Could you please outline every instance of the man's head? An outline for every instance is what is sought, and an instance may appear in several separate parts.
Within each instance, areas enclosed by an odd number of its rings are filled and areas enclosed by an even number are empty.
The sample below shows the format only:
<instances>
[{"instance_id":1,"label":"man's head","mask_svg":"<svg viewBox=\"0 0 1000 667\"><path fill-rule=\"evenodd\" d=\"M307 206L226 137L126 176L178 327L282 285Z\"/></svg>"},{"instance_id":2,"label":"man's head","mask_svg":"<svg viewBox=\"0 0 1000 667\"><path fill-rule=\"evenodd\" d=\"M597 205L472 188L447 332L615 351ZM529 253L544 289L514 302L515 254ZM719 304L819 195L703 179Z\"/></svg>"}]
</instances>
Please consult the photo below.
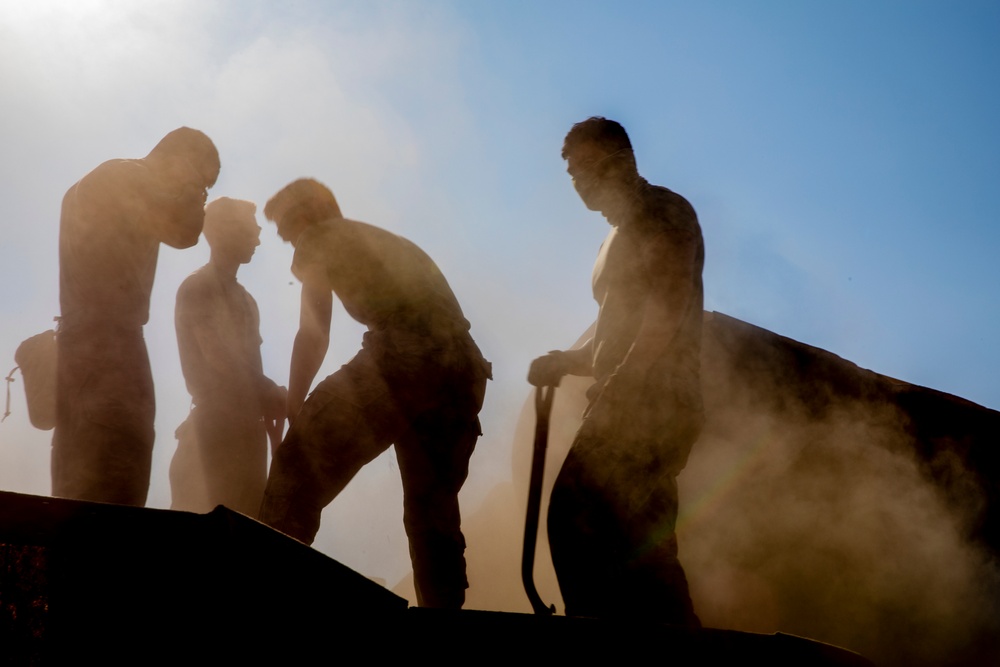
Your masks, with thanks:
<instances>
[{"instance_id":1,"label":"man's head","mask_svg":"<svg viewBox=\"0 0 1000 667\"><path fill-rule=\"evenodd\" d=\"M562 156L568 163L567 170L573 179L574 187L589 209L606 211L616 196L621 194L620 188L629 186L638 176L632 146L625 130L619 123L600 117L592 117L574 125L564 140Z\"/></svg>"},{"instance_id":2,"label":"man's head","mask_svg":"<svg viewBox=\"0 0 1000 667\"><path fill-rule=\"evenodd\" d=\"M230 257L243 264L250 261L259 242L260 230L255 218L256 206L253 202L225 197L220 197L206 205L203 233L214 255L221 254Z\"/></svg>"},{"instance_id":3,"label":"man's head","mask_svg":"<svg viewBox=\"0 0 1000 667\"><path fill-rule=\"evenodd\" d=\"M204 189L212 187L216 182L220 169L220 159L216 148L210 138L200 131L185 127L181 127L168 133L150 152L146 159L162 172L165 178L176 186L186 185Z\"/></svg>"},{"instance_id":4,"label":"man's head","mask_svg":"<svg viewBox=\"0 0 1000 667\"><path fill-rule=\"evenodd\" d=\"M279 236L286 241L295 244L300 234L312 225L325 220L343 217L333 194L327 187L313 179L299 179L286 186L271 198L265 206L264 213L267 219L276 223Z\"/></svg>"}]
</instances>

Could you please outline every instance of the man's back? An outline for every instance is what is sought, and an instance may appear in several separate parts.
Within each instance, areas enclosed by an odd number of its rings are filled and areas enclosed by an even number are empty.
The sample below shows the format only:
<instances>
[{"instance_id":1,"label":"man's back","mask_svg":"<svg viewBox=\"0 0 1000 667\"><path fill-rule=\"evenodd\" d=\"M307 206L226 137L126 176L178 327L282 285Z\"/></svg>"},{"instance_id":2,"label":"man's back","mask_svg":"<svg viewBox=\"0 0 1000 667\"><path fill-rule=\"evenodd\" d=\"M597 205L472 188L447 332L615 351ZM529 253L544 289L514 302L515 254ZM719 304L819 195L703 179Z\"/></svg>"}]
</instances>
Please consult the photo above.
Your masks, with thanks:
<instances>
[{"instance_id":1,"label":"man's back","mask_svg":"<svg viewBox=\"0 0 1000 667\"><path fill-rule=\"evenodd\" d=\"M60 299L62 316L67 319L92 318L104 323L141 326L148 320L149 302L157 260L159 240L143 227L137 214L143 189L156 187L147 167L137 160L110 160L100 165L71 188L63 198L60 231Z\"/></svg>"},{"instance_id":2,"label":"man's back","mask_svg":"<svg viewBox=\"0 0 1000 667\"><path fill-rule=\"evenodd\" d=\"M697 384L703 302L702 270L704 262L704 246L700 227L694 210L683 197L665 188L643 183L636 195L636 205L625 219L613 221L616 225L605 240L594 267L593 294L600 307L594 339L594 374L599 380L611 373L625 360L642 325L648 300L672 288L672 272L682 271L681 280L691 295L678 314L681 326L669 340L663 340L654 358L641 360L643 365L659 362L662 371L676 381L683 379ZM695 265L691 268L682 261L686 246L694 246Z\"/></svg>"},{"instance_id":3,"label":"man's back","mask_svg":"<svg viewBox=\"0 0 1000 667\"><path fill-rule=\"evenodd\" d=\"M392 329L405 329L417 332L432 332L439 329L468 331L468 326L458 302L441 271L425 252L408 240L385 230L362 222L342 218L325 221L305 231L297 246L292 268L294 274L304 281L310 279L322 281L336 294L352 317L373 330Z\"/></svg>"}]
</instances>

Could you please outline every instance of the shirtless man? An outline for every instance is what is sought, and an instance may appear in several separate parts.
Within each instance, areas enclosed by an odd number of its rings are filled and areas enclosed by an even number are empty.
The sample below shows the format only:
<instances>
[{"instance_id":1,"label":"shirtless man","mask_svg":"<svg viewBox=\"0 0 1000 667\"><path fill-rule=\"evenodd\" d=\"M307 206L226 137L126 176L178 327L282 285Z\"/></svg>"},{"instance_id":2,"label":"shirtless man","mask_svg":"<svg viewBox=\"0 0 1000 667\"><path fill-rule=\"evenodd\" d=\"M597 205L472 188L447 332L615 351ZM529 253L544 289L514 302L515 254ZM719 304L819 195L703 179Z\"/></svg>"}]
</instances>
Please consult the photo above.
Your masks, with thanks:
<instances>
[{"instance_id":1,"label":"shirtless man","mask_svg":"<svg viewBox=\"0 0 1000 667\"><path fill-rule=\"evenodd\" d=\"M553 352L532 362L528 381L537 386L555 386L564 374L592 376L597 380L587 394L590 401L581 426L553 488L548 517L551 553L568 614L597 617L645 617L676 624L699 625L690 600L686 578L677 557L675 529L678 507L676 476L683 468L703 422L699 367L702 308L703 240L695 212L684 198L665 188L651 185L638 174L630 140L617 122L592 117L574 126L566 137L562 153L579 196L589 209L601 212L612 228L600 251L593 273L593 293L600 307L594 337L579 350Z\"/></svg>"},{"instance_id":2,"label":"shirtless man","mask_svg":"<svg viewBox=\"0 0 1000 667\"><path fill-rule=\"evenodd\" d=\"M222 197L205 207L204 235L211 249L210 262L183 281L176 296L175 322L182 368L193 405L189 418L177 429L178 447L170 467L172 509L206 513L219 504L256 518L260 507L267 476L267 430L274 432L284 423L286 392L263 374L260 350L259 311L254 299L236 280L239 267L250 261L259 243L260 228L255 219L256 206L251 202Z\"/></svg>"},{"instance_id":3,"label":"shirtless man","mask_svg":"<svg viewBox=\"0 0 1000 667\"><path fill-rule=\"evenodd\" d=\"M321 512L341 491L361 467L394 444L404 490L404 523L409 541L418 603L422 606L461 608L467 585L458 497L480 429L478 418L491 370L469 333L470 326L444 276L430 258L412 242L377 227L344 218L331 191L312 179L299 179L283 189L266 204L265 216L277 224L278 234L296 248L291 272L302 281L300 327L293 347L288 396L289 433L274 455L260 520L309 544L319 528ZM348 314L367 327L361 351L338 371L324 380L305 398L328 349L333 295L338 296Z\"/></svg>"},{"instance_id":4,"label":"shirtless man","mask_svg":"<svg viewBox=\"0 0 1000 667\"><path fill-rule=\"evenodd\" d=\"M70 188L63 200L60 231L60 292L61 314L57 337L57 414L52 446L52 491L55 496L142 506L147 497L154 435L154 388L142 328L148 320L150 299L160 242L181 249L195 245L202 228L207 189L215 183L220 166L217 150L207 135L189 128L180 128L167 134L144 159L116 159L103 163Z\"/></svg>"}]
</instances>

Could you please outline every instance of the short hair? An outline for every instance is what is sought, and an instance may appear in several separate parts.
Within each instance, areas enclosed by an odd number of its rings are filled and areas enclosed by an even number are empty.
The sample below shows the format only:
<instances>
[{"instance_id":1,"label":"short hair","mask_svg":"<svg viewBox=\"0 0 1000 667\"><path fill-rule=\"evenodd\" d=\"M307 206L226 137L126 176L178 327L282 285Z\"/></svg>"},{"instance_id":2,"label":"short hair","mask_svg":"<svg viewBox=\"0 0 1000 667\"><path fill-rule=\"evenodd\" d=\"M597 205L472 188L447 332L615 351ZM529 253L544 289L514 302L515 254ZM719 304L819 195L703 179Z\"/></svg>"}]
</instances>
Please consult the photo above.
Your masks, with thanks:
<instances>
[{"instance_id":1,"label":"short hair","mask_svg":"<svg viewBox=\"0 0 1000 667\"><path fill-rule=\"evenodd\" d=\"M210 246L214 246L217 241L239 229L239 226L249 223L256 227L256 206L253 202L225 197L219 197L206 205L204 222L203 233Z\"/></svg>"},{"instance_id":2,"label":"short hair","mask_svg":"<svg viewBox=\"0 0 1000 667\"><path fill-rule=\"evenodd\" d=\"M341 211L334 195L325 185L311 178L303 178L290 183L272 197L265 205L264 212L266 218L278 224L288 224L298 220L308 225L328 219L342 217Z\"/></svg>"},{"instance_id":3,"label":"short hair","mask_svg":"<svg viewBox=\"0 0 1000 667\"><path fill-rule=\"evenodd\" d=\"M202 132L188 127L181 127L170 132L162 138L154 148L150 151L149 156L179 156L187 158L195 167L202 177L205 189L211 187L216 183L220 169L220 160L218 152L214 144L209 137Z\"/></svg>"},{"instance_id":4,"label":"short hair","mask_svg":"<svg viewBox=\"0 0 1000 667\"><path fill-rule=\"evenodd\" d=\"M582 145L589 144L597 147L609 155L625 150L631 153L633 149L626 131L618 122L598 116L594 116L575 124L566 136L563 144L562 153L563 159L567 159L569 155Z\"/></svg>"}]
</instances>

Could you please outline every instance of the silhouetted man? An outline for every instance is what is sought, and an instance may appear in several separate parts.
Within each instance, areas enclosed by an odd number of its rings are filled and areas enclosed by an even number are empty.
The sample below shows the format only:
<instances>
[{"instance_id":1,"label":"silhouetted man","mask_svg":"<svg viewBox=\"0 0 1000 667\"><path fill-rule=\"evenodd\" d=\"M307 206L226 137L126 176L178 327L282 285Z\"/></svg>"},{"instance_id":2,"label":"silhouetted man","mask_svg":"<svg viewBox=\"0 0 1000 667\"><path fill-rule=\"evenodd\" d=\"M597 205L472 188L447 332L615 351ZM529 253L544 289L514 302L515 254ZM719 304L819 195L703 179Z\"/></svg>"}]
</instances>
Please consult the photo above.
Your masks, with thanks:
<instances>
[{"instance_id":1,"label":"silhouetted man","mask_svg":"<svg viewBox=\"0 0 1000 667\"><path fill-rule=\"evenodd\" d=\"M148 489L154 433L154 389L142 328L148 320L150 299L160 242L180 249L195 245L202 228L207 189L215 183L220 165L217 150L206 134L182 127L167 134L145 158L110 160L100 165L71 188L63 199L60 232L60 291L61 317L57 335L58 357L57 413L52 452L53 494L57 496L143 506Z\"/></svg>"},{"instance_id":2,"label":"silhouetted man","mask_svg":"<svg viewBox=\"0 0 1000 667\"><path fill-rule=\"evenodd\" d=\"M306 543L312 542L319 527L321 512L363 466L394 443L404 490L404 523L409 540L418 603L423 606L459 608L467 585L458 498L480 430L478 416L491 370L469 333L469 324L445 278L431 259L412 242L379 228L344 218L332 193L317 181L303 178L282 189L265 206L265 216L276 223L279 235L296 248L291 271L302 281L300 327L294 343L288 394L289 431L273 459L260 520ZM306 395L328 349L333 294L353 318L368 327L359 354L318 385L306 401Z\"/></svg>"},{"instance_id":3,"label":"silhouetted man","mask_svg":"<svg viewBox=\"0 0 1000 667\"><path fill-rule=\"evenodd\" d=\"M210 262L183 281L177 293L175 321L182 368L193 405L189 418L177 429L178 447L170 467L172 509L206 512L220 504L255 518L259 511L267 476L267 431L279 428L285 419L286 392L263 374L260 350L259 313L255 300L236 280L238 268L250 261L259 243L260 228L255 219L256 206L251 202L222 197L205 207L204 235L211 249Z\"/></svg>"},{"instance_id":4,"label":"silhouetted man","mask_svg":"<svg viewBox=\"0 0 1000 667\"><path fill-rule=\"evenodd\" d=\"M685 199L668 189L651 185L638 174L630 141L618 122L593 117L574 126L565 139L562 153L578 194L589 209L601 212L612 228L601 249L593 272L593 291L599 310L594 337L579 350L553 352L532 362L528 381L539 386L556 385L564 374L595 376L583 422L553 488L548 517L551 551L567 614L600 617L646 617L677 624L698 625L677 553L675 526L678 510L676 476L684 466L703 422L699 372L704 246L695 211Z\"/></svg>"}]
</instances>

